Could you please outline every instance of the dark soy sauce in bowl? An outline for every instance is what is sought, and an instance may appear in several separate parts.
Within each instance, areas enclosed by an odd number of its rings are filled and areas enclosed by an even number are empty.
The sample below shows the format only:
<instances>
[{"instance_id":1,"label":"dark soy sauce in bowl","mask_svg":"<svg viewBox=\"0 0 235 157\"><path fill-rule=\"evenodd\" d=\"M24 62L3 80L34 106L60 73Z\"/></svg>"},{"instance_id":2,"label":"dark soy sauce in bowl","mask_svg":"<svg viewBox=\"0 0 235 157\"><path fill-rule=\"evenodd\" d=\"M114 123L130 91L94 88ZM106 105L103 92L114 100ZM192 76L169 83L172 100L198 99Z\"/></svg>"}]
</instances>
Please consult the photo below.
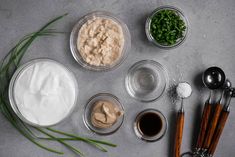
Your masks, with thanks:
<instances>
[{"instance_id":1,"label":"dark soy sauce in bowl","mask_svg":"<svg viewBox=\"0 0 235 157\"><path fill-rule=\"evenodd\" d=\"M138 123L138 127L141 133L146 136L154 136L156 135L161 131L162 127L162 120L158 114L151 112L150 112L143 114L140 118Z\"/></svg>"},{"instance_id":2,"label":"dark soy sauce in bowl","mask_svg":"<svg viewBox=\"0 0 235 157\"><path fill-rule=\"evenodd\" d=\"M138 114L135 120L134 125L134 130L136 134L140 139L150 142L152 142L156 141L160 139L164 136L167 129L167 120L163 114L159 111L154 109L146 109Z\"/></svg>"}]
</instances>

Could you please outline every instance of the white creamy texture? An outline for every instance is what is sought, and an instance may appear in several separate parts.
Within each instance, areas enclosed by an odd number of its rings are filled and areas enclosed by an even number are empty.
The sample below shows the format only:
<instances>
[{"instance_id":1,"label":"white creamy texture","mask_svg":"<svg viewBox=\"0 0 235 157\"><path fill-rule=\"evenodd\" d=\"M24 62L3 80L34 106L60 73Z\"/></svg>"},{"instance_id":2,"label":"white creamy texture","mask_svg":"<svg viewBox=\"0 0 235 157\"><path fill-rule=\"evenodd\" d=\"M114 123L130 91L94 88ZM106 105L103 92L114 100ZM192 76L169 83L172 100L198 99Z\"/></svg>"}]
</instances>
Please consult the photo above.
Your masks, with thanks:
<instances>
[{"instance_id":1,"label":"white creamy texture","mask_svg":"<svg viewBox=\"0 0 235 157\"><path fill-rule=\"evenodd\" d=\"M36 124L43 125L52 125L58 122L67 116L74 104L76 99L75 92L76 85L72 76L67 70L60 65L55 62L51 61L41 61L31 65L25 69L19 76L15 83L14 90L14 96L16 104L20 112L27 120Z\"/></svg>"},{"instance_id":2,"label":"white creamy texture","mask_svg":"<svg viewBox=\"0 0 235 157\"><path fill-rule=\"evenodd\" d=\"M182 98L186 98L190 96L192 91L192 90L191 86L187 83L179 83L176 89L177 91L178 96Z\"/></svg>"}]
</instances>

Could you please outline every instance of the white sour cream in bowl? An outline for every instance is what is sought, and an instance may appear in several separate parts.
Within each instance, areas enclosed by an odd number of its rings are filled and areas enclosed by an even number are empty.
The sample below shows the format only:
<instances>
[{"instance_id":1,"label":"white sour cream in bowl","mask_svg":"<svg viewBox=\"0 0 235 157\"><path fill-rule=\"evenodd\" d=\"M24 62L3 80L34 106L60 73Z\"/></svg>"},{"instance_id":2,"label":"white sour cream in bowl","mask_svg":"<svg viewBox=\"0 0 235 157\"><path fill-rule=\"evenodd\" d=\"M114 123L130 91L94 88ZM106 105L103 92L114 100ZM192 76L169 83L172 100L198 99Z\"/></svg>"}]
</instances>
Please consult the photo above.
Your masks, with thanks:
<instances>
[{"instance_id":1,"label":"white sour cream in bowl","mask_svg":"<svg viewBox=\"0 0 235 157\"><path fill-rule=\"evenodd\" d=\"M29 124L35 126L40 126L45 127L54 125L60 122L68 116L72 111L75 105L76 105L78 88L77 87L77 83L73 73L61 64L53 60L47 59L37 59L27 63L23 65L17 70L12 78L9 89L9 99L12 107L14 111L20 119Z\"/></svg>"}]
</instances>

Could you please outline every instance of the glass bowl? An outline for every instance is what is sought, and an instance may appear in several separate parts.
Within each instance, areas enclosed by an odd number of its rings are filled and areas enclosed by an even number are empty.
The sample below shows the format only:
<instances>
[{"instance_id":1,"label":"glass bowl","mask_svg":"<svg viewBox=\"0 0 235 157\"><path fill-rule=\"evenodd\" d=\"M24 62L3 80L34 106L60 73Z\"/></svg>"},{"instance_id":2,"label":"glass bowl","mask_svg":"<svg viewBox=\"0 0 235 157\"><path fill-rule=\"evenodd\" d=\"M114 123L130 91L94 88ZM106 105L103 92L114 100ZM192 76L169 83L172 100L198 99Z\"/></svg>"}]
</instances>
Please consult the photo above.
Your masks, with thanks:
<instances>
[{"instance_id":1,"label":"glass bowl","mask_svg":"<svg viewBox=\"0 0 235 157\"><path fill-rule=\"evenodd\" d=\"M165 116L164 117L163 113L158 110L154 109L147 109L143 111L138 114L135 120L134 125L134 131L137 136L138 137L143 140L149 142L154 142L161 139L165 134L167 130L168 126L167 120ZM157 134L153 136L147 136L143 134L139 126L139 121L143 115L147 114L148 113L152 113L158 115L161 120L161 129L158 134Z\"/></svg>"},{"instance_id":2,"label":"glass bowl","mask_svg":"<svg viewBox=\"0 0 235 157\"><path fill-rule=\"evenodd\" d=\"M159 63L155 61L151 60L143 60L136 63L129 69L125 79L125 83L126 89L129 94L129 95L138 100L145 102L150 102L155 100L159 98L164 92L168 84L168 75L164 67Z\"/></svg>"},{"instance_id":3,"label":"glass bowl","mask_svg":"<svg viewBox=\"0 0 235 157\"><path fill-rule=\"evenodd\" d=\"M112 134L118 130L121 126L124 120L124 115L125 113L118 118L115 124L108 128L98 128L94 126L93 125L91 121L91 116L92 110L94 106L95 102L99 101L100 100L106 100L112 103L118 107L121 111L124 111L124 109L122 105L117 97L111 94L107 93L99 93L101 94L97 94L90 98L86 106L85 107L83 118L84 123L87 128L92 131L100 135L108 135Z\"/></svg>"},{"instance_id":4,"label":"glass bowl","mask_svg":"<svg viewBox=\"0 0 235 157\"><path fill-rule=\"evenodd\" d=\"M15 72L11 79L9 86L8 94L11 107L17 116L24 122L32 126L41 127L48 127L53 126L61 122L71 115L72 112L75 107L77 102L78 90L78 86L77 81L72 71L71 71L62 64L54 60L43 58L39 58L41 59L35 59L28 62L20 66ZM73 81L73 83L75 87L75 98L74 102L69 110L69 111L63 118L59 119L56 123L48 125L43 125L35 123L29 120L22 114L17 106L16 99L15 101L14 91L15 85L18 79L24 71L25 71L31 66L37 63L40 62L51 62L62 67L70 76Z\"/></svg>"},{"instance_id":5,"label":"glass bowl","mask_svg":"<svg viewBox=\"0 0 235 157\"><path fill-rule=\"evenodd\" d=\"M182 44L185 40L187 36L188 32L188 27L189 27L187 18L186 18L181 10L175 7L166 5L164 6L162 6L155 9L150 15L147 19L146 22L145 26L145 30L148 40L160 48L164 49L168 49L175 48ZM178 39L176 43L172 45L167 45L161 44L156 41L151 34L150 29L151 21L153 16L160 11L162 11L163 10L171 10L175 12L176 14L180 16L180 18L184 21L186 28L185 30L182 38Z\"/></svg>"},{"instance_id":6,"label":"glass bowl","mask_svg":"<svg viewBox=\"0 0 235 157\"><path fill-rule=\"evenodd\" d=\"M127 53L131 46L131 38L130 33L126 24L112 14L108 12L100 11L96 11L86 15L78 21L78 22L73 28L70 37L70 48L73 56L76 61L83 67L90 70L99 71L105 71L113 69L119 66L124 60L127 56ZM120 25L122 29L124 36L124 45L120 58L111 65L103 66L95 66L90 64L85 61L84 60L80 54L77 47L78 38L78 34L81 27L89 20L94 18L95 17L99 17L107 19L110 19L114 21Z\"/></svg>"}]
</instances>

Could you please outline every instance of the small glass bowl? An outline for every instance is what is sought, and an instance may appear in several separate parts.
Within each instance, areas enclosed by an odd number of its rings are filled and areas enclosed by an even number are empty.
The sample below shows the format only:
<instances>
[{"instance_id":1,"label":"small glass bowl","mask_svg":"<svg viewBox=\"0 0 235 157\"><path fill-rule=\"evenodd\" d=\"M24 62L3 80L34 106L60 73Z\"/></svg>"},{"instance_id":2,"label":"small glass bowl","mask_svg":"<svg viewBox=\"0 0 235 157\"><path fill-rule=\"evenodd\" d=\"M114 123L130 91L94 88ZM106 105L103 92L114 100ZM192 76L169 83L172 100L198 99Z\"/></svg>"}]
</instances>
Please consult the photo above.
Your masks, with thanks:
<instances>
[{"instance_id":1,"label":"small glass bowl","mask_svg":"<svg viewBox=\"0 0 235 157\"><path fill-rule=\"evenodd\" d=\"M138 137L143 140L149 142L154 142L161 139L165 134L167 130L168 126L167 120L165 116L164 117L163 113L158 110L154 109L147 109L139 113L136 117L134 124L134 131L137 136ZM143 134L139 127L139 121L142 116L146 114L147 113L152 113L157 114L160 118L162 123L162 127L158 134L154 136L147 136Z\"/></svg>"},{"instance_id":2,"label":"small glass bowl","mask_svg":"<svg viewBox=\"0 0 235 157\"><path fill-rule=\"evenodd\" d=\"M98 128L94 126L93 125L91 121L91 116L92 110L94 106L95 102L99 101L100 100L105 100L109 101L115 105L122 111L124 111L124 109L122 105L117 97L111 94L107 93L100 93L91 97L88 102L85 108L83 117L83 121L86 127L90 130L100 135L108 135L112 134L118 130L121 126L124 120L124 115L125 113L119 117L116 123L109 128Z\"/></svg>"},{"instance_id":3,"label":"small glass bowl","mask_svg":"<svg viewBox=\"0 0 235 157\"><path fill-rule=\"evenodd\" d=\"M127 92L128 90L129 95L136 99L141 101L144 102L150 102L155 100L159 98L164 92L168 84L168 75L164 67L159 63L155 61L151 60L143 60L136 63L129 69L125 79L125 84Z\"/></svg>"},{"instance_id":4,"label":"small glass bowl","mask_svg":"<svg viewBox=\"0 0 235 157\"><path fill-rule=\"evenodd\" d=\"M182 44L185 40L187 36L188 32L188 28L189 26L187 18L186 18L181 10L175 7L166 5L164 6L162 6L155 9L147 19L146 22L145 26L145 30L148 40L160 48L164 49L168 49L175 48ZM153 16L160 11L162 11L163 10L170 10L174 11L177 15L179 15L184 22L186 27L186 29L185 30L182 38L178 39L176 43L172 45L164 45L159 43L155 40L151 34L150 29L151 21Z\"/></svg>"},{"instance_id":5,"label":"small glass bowl","mask_svg":"<svg viewBox=\"0 0 235 157\"><path fill-rule=\"evenodd\" d=\"M114 15L111 13L103 11L96 11L86 15L78 21L78 22L73 28L70 37L70 49L75 60L83 67L90 70L99 71L107 71L115 68L119 66L125 59L127 56L129 48L130 50L131 44L131 36L128 28L124 22L123 22ZM81 27L89 20L94 18L95 17L99 17L107 19L110 19L116 22L121 26L124 36L124 46L120 57L114 64L105 66L97 66L91 65L85 61L84 60L80 54L77 47L78 34Z\"/></svg>"},{"instance_id":6,"label":"small glass bowl","mask_svg":"<svg viewBox=\"0 0 235 157\"><path fill-rule=\"evenodd\" d=\"M63 121L70 116L73 111L75 107L77 102L78 90L78 86L77 81L72 71L70 70L62 64L54 60L45 58L38 58L40 59L35 59L28 62L20 66L15 72L11 79L9 86L8 94L11 107L17 116L24 122L32 126L39 127L50 127L55 125ZM55 124L45 125L40 125L36 123L30 121L23 116L17 106L14 95L14 90L15 84L20 75L29 67L38 62L51 62L60 66L66 71L68 72L73 80L73 82L75 86L75 99L74 103L70 109L70 111L61 119L56 123Z\"/></svg>"}]
</instances>

